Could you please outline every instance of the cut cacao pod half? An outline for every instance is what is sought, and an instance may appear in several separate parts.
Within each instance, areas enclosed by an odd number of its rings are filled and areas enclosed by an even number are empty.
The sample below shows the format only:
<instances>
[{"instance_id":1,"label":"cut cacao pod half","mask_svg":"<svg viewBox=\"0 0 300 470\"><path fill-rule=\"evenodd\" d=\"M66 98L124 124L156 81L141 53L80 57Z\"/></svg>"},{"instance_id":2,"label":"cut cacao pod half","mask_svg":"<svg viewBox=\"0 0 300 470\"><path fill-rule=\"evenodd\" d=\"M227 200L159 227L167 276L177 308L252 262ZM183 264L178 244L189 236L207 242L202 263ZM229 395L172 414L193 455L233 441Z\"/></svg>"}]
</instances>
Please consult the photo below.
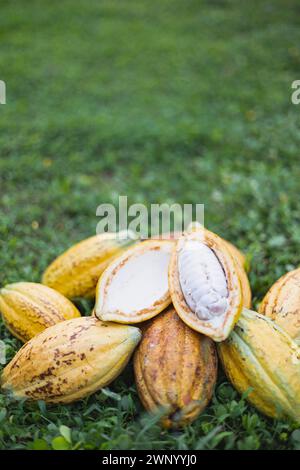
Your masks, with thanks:
<instances>
[{"instance_id":1,"label":"cut cacao pod half","mask_svg":"<svg viewBox=\"0 0 300 470\"><path fill-rule=\"evenodd\" d=\"M252 304L252 293L250 284L247 273L249 269L249 264L247 260L245 255L233 244L225 239L218 236L222 240L226 247L229 252L236 263L236 266L240 280L241 284L243 299L243 307L247 308L251 308ZM188 232L200 230L207 230L198 222L194 222L189 225ZM184 234L181 232L175 232L172 234L172 238L177 239Z\"/></svg>"},{"instance_id":2,"label":"cut cacao pod half","mask_svg":"<svg viewBox=\"0 0 300 470\"><path fill-rule=\"evenodd\" d=\"M293 338L296 343L300 345L300 267L282 276L270 289L264 298L260 306L259 311L260 313L265 315L273 320L289 334Z\"/></svg>"},{"instance_id":3,"label":"cut cacao pod half","mask_svg":"<svg viewBox=\"0 0 300 470\"><path fill-rule=\"evenodd\" d=\"M184 234L177 242L172 253L169 269L169 289L174 306L181 319L192 328L210 337L216 341L222 341L226 339L237 321L241 312L243 300L242 290L237 263L232 257L221 238L209 231L200 229Z\"/></svg>"},{"instance_id":4,"label":"cut cacao pod half","mask_svg":"<svg viewBox=\"0 0 300 470\"><path fill-rule=\"evenodd\" d=\"M150 319L159 313L171 303L168 285L168 268L172 250L175 242L168 240L147 240L129 249L109 265L100 278L96 290L96 296L95 313L98 318L104 321L113 321L126 324L137 323Z\"/></svg>"},{"instance_id":5,"label":"cut cacao pod half","mask_svg":"<svg viewBox=\"0 0 300 470\"><path fill-rule=\"evenodd\" d=\"M226 375L240 394L247 393L247 398L251 404L267 416L278 419L286 418L300 424L300 348L285 331L269 318L244 308L238 322L228 339L218 345L218 351Z\"/></svg>"}]
</instances>

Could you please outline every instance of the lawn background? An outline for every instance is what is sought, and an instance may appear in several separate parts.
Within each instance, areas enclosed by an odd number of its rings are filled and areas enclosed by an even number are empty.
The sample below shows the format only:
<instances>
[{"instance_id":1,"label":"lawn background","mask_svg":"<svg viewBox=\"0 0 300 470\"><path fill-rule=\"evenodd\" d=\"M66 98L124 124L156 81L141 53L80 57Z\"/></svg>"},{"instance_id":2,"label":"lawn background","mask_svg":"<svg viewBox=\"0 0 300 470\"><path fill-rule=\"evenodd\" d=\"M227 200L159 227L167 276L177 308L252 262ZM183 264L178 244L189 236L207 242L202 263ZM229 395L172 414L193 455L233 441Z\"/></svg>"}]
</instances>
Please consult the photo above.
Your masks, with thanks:
<instances>
[{"instance_id":1,"label":"lawn background","mask_svg":"<svg viewBox=\"0 0 300 470\"><path fill-rule=\"evenodd\" d=\"M130 203L205 203L206 226L235 243L247 253L251 266L250 278L256 307L268 288L280 275L300 264L299 133L300 107L291 104L291 82L300 78L300 6L296 0L270 1L122 0L82 0L14 1L2 0L0 19L0 77L7 85L7 105L0 105L0 285L20 280L39 281L43 270L54 257L75 242L94 233L97 224L96 207L104 202L117 204L119 195L127 195ZM155 421L143 414L133 383L132 371L129 366L121 377L104 392L70 406L47 407L43 404L15 403L0 394L0 448L170 449L223 448L254 449L300 448L300 431L287 424L267 420L244 402L225 381L221 373L213 402L196 422L182 432L173 433L162 431ZM8 360L21 345L1 325L0 336L7 344ZM91 305L80 301L81 310L88 315Z\"/></svg>"}]
</instances>

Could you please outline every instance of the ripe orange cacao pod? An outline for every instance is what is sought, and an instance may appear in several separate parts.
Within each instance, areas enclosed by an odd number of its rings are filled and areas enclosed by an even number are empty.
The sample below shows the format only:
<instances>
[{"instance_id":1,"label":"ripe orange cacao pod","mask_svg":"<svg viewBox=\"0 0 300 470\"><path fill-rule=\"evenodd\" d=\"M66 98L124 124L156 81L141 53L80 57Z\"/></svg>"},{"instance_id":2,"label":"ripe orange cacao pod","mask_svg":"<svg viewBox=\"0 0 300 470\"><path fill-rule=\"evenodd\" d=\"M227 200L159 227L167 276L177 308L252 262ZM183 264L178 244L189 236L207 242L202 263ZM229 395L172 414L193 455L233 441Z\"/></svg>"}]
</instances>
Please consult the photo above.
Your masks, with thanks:
<instances>
[{"instance_id":1,"label":"ripe orange cacao pod","mask_svg":"<svg viewBox=\"0 0 300 470\"><path fill-rule=\"evenodd\" d=\"M190 423L204 410L211 398L216 380L217 370L217 362L215 346L211 339L200 334L191 329L180 319L172 307L150 321L144 332L142 340L134 356L134 372L139 396L146 410L154 412L162 408L163 412L162 425L167 428L178 428Z\"/></svg>"}]
</instances>

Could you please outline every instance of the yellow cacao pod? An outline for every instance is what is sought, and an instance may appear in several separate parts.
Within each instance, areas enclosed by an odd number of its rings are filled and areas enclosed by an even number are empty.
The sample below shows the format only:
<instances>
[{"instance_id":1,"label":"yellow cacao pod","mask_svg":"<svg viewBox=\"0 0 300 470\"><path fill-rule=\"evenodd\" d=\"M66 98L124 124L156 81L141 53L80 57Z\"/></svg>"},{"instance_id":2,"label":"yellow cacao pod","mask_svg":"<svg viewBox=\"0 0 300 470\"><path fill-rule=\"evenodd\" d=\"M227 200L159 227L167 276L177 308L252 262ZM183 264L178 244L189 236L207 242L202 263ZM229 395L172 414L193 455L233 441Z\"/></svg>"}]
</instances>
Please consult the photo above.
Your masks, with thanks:
<instances>
[{"instance_id":1,"label":"yellow cacao pod","mask_svg":"<svg viewBox=\"0 0 300 470\"><path fill-rule=\"evenodd\" d=\"M267 316L273 320L281 327L300 345L300 267L282 276L270 289L260 305L259 312Z\"/></svg>"},{"instance_id":2,"label":"yellow cacao pod","mask_svg":"<svg viewBox=\"0 0 300 470\"><path fill-rule=\"evenodd\" d=\"M50 403L69 403L89 395L93 393L112 382L121 372L126 365L141 336L139 329L135 327L102 322L93 317L81 317L52 326L25 344L6 367L2 373L1 384L3 389L9 391L16 397L28 398L34 400L43 400Z\"/></svg>"},{"instance_id":3,"label":"yellow cacao pod","mask_svg":"<svg viewBox=\"0 0 300 470\"><path fill-rule=\"evenodd\" d=\"M134 356L134 368L136 383L140 399L147 410L153 412L161 408L165 411L162 421L163 426L167 428L174 428L181 427L193 421L204 409L210 400L216 380L217 370L217 363L215 346L211 339L192 330L180 319L173 308L169 309L150 321L143 333L143 338Z\"/></svg>"},{"instance_id":4,"label":"yellow cacao pod","mask_svg":"<svg viewBox=\"0 0 300 470\"><path fill-rule=\"evenodd\" d=\"M250 285L247 273L247 261L245 255L234 245L228 241L223 238L219 237L219 239L223 241L226 250L229 251L232 257L236 263L236 267L240 281L243 299L243 306L246 308L251 308L252 302L252 294ZM171 239L176 240L182 236L182 232L172 232L164 235L167 236ZM196 231L200 229L205 230L200 224L196 223L192 223L188 231ZM212 231L207 233L213 233Z\"/></svg>"},{"instance_id":5,"label":"yellow cacao pod","mask_svg":"<svg viewBox=\"0 0 300 470\"><path fill-rule=\"evenodd\" d=\"M53 289L38 283L22 282L7 285L0 290L0 311L5 324L12 334L22 341L25 342L44 330L49 327L65 320L80 317L80 313L73 303L58 292Z\"/></svg>"},{"instance_id":6,"label":"yellow cacao pod","mask_svg":"<svg viewBox=\"0 0 300 470\"><path fill-rule=\"evenodd\" d=\"M268 318L250 310L244 309L239 321L228 339L218 345L218 350L226 375L237 390L241 393L249 391L248 400L261 412L271 417L280 419L288 418L296 422L300 422L300 348L285 331Z\"/></svg>"},{"instance_id":7,"label":"yellow cacao pod","mask_svg":"<svg viewBox=\"0 0 300 470\"><path fill-rule=\"evenodd\" d=\"M96 285L100 276L110 262L122 252L129 244L133 243L131 235L129 231L117 233L105 233L88 238L74 245L51 263L44 273L42 279L43 284L53 288L69 298L83 297L88 298L92 298L95 294Z\"/></svg>"}]
</instances>

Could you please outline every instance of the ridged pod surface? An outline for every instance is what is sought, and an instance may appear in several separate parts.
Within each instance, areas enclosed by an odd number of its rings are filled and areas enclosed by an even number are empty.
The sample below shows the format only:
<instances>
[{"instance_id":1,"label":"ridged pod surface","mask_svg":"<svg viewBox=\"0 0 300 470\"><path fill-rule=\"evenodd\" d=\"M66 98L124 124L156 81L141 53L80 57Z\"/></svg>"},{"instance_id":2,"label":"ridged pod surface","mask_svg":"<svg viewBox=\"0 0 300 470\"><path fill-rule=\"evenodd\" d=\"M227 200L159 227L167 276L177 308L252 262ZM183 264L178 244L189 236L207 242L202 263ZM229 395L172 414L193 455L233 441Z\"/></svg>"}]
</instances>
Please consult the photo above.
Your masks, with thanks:
<instances>
[{"instance_id":1,"label":"ridged pod surface","mask_svg":"<svg viewBox=\"0 0 300 470\"><path fill-rule=\"evenodd\" d=\"M27 341L47 328L60 322L74 318L80 317L80 313L73 303L61 294L53 289L38 283L24 282L15 283L7 285L0 290L0 310L4 323L11 333L23 342Z\"/></svg>"},{"instance_id":2,"label":"ridged pod surface","mask_svg":"<svg viewBox=\"0 0 300 470\"><path fill-rule=\"evenodd\" d=\"M74 298L78 297L91 298L95 295L95 288L100 276L110 262L133 242L128 231L117 233L105 233L88 238L74 245L62 254L51 263L44 273L42 279L43 284L53 288L69 298Z\"/></svg>"},{"instance_id":3,"label":"ridged pod surface","mask_svg":"<svg viewBox=\"0 0 300 470\"><path fill-rule=\"evenodd\" d=\"M197 331L206 335L217 341L222 341L228 337L241 312L243 301L243 295L239 273L241 268L233 258L222 239L208 230L194 230L185 234L177 241L172 254L169 269L169 287L172 301L177 312L184 322Z\"/></svg>"},{"instance_id":4,"label":"ridged pod surface","mask_svg":"<svg viewBox=\"0 0 300 470\"><path fill-rule=\"evenodd\" d=\"M134 356L134 367L136 383L140 399L147 410L153 413L163 407L165 413L162 419L162 424L167 428L174 428L181 427L193 421L204 409L210 400L213 392L217 373L217 362L215 346L212 340L191 330L178 316L173 308L169 309L151 320L143 333L143 338Z\"/></svg>"},{"instance_id":5,"label":"ridged pod surface","mask_svg":"<svg viewBox=\"0 0 300 470\"><path fill-rule=\"evenodd\" d=\"M28 398L34 400L43 400L50 403L69 403L89 395L112 382L121 372L126 365L134 349L140 340L141 334L138 328L102 322L93 317L82 317L57 324L49 328L25 344L3 371L1 379L2 388L10 392L16 397Z\"/></svg>"},{"instance_id":6,"label":"ridged pod surface","mask_svg":"<svg viewBox=\"0 0 300 470\"><path fill-rule=\"evenodd\" d=\"M287 333L266 317L250 310L244 309L238 323L228 339L218 345L218 350L226 375L235 387L241 394L250 390L248 400L261 412L271 417L280 419L287 418L296 422L300 422L300 349Z\"/></svg>"},{"instance_id":7,"label":"ridged pod surface","mask_svg":"<svg viewBox=\"0 0 300 470\"><path fill-rule=\"evenodd\" d=\"M103 321L114 321L128 324L141 322L150 319L166 308L171 302L168 284L168 268L172 250L175 242L170 240L148 240L131 247L109 265L100 278L96 290L96 294L95 315Z\"/></svg>"},{"instance_id":8,"label":"ridged pod surface","mask_svg":"<svg viewBox=\"0 0 300 470\"><path fill-rule=\"evenodd\" d=\"M282 276L270 289L260 305L259 312L267 316L276 322L281 327L300 345L300 267Z\"/></svg>"}]
</instances>

